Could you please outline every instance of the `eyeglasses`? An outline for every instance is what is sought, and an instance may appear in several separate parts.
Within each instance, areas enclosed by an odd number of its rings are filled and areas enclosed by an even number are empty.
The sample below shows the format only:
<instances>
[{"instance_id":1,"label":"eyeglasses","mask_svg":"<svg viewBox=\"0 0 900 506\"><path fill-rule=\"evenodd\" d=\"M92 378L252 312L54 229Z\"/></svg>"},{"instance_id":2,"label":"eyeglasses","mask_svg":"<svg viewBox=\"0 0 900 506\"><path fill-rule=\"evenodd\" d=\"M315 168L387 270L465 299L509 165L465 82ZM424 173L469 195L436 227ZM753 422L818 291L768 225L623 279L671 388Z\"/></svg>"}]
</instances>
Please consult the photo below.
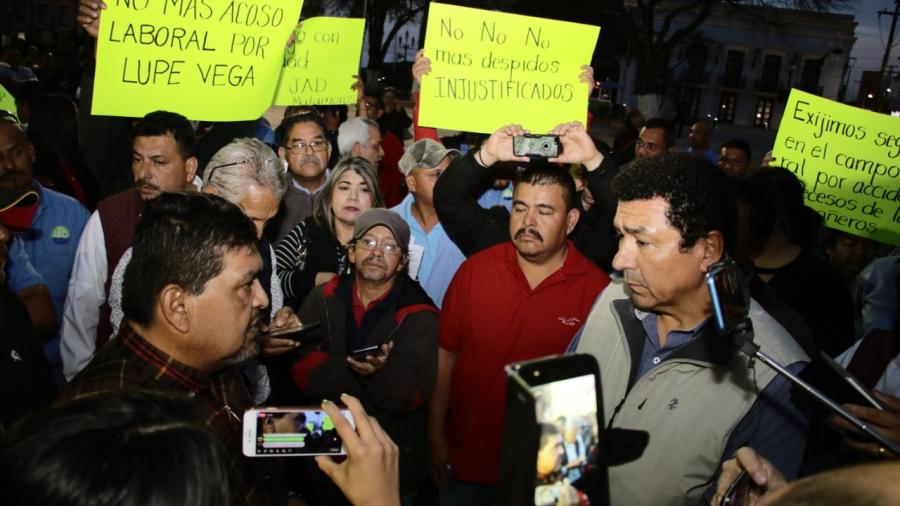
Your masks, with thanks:
<instances>
[{"instance_id":1,"label":"eyeglasses","mask_svg":"<svg viewBox=\"0 0 900 506\"><path fill-rule=\"evenodd\" d=\"M384 255L396 256L402 254L403 250L400 245L392 242L386 242L381 244L381 250ZM378 245L378 240L369 238L361 238L356 241L356 246L362 247L364 250L374 251Z\"/></svg>"},{"instance_id":2,"label":"eyeglasses","mask_svg":"<svg viewBox=\"0 0 900 506\"><path fill-rule=\"evenodd\" d=\"M288 165L284 160L267 158L263 160L262 169L266 171L272 171L277 170L282 176L286 174L288 169ZM208 169L208 174L206 178L207 182L212 181L214 173L217 169L229 167L246 164L253 164L255 160L248 159L220 165L218 165Z\"/></svg>"},{"instance_id":3,"label":"eyeglasses","mask_svg":"<svg viewBox=\"0 0 900 506\"><path fill-rule=\"evenodd\" d=\"M313 152L321 152L325 150L328 143L328 141L324 140L315 140L308 143L303 142L299 141L287 146L287 149L294 154L306 152L305 151L307 147L311 148Z\"/></svg>"}]
</instances>

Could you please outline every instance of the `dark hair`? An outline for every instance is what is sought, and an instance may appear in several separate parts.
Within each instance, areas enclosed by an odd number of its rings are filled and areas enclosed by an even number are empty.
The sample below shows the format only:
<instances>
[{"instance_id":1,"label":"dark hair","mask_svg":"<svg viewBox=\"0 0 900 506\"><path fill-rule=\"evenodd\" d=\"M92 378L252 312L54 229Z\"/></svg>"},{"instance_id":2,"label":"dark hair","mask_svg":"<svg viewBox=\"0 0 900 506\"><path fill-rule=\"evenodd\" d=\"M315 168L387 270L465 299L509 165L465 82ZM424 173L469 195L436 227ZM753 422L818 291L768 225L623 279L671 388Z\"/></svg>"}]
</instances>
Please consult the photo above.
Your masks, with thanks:
<instances>
[{"instance_id":1,"label":"dark hair","mask_svg":"<svg viewBox=\"0 0 900 506\"><path fill-rule=\"evenodd\" d=\"M256 233L254 225L238 207L217 196L203 193L165 193L145 204L142 219L136 230L132 244L132 256L125 272L122 290L122 309L126 317L138 324L147 325L153 320L153 307L158 296L166 285L175 284L193 294L200 294L209 280L219 275L224 268L224 251L244 247L256 248Z\"/></svg>"},{"instance_id":2,"label":"dark hair","mask_svg":"<svg viewBox=\"0 0 900 506\"><path fill-rule=\"evenodd\" d=\"M761 167L745 176L758 194L756 201L761 204L754 207L752 212L758 215L757 219L768 228L769 235L775 226L781 226L792 241L804 249L811 250L815 248L823 220L819 214L804 204L804 185L792 171L779 167Z\"/></svg>"},{"instance_id":3,"label":"dark hair","mask_svg":"<svg viewBox=\"0 0 900 506\"><path fill-rule=\"evenodd\" d=\"M325 137L327 130L323 119L316 113L304 113L286 117L275 130L276 144L284 147L289 135L295 125L303 123L314 123L320 128L322 136Z\"/></svg>"},{"instance_id":4,"label":"dark hair","mask_svg":"<svg viewBox=\"0 0 900 506\"><path fill-rule=\"evenodd\" d=\"M46 506L171 506L181 505L214 506L229 503L227 455L210 431L204 428L196 406L187 398L146 391L127 391L87 396L37 412L15 424L0 445L0 471L5 479L4 498L11 504L32 504Z\"/></svg>"},{"instance_id":5,"label":"dark hair","mask_svg":"<svg viewBox=\"0 0 900 506\"><path fill-rule=\"evenodd\" d=\"M74 174L76 179L86 193L88 207L92 209L100 198L99 186L89 169L83 156L80 144L78 110L76 104L66 95L59 93L51 93L33 101L31 105L31 115L27 131L27 136L36 152L34 168L35 175L51 179L54 189L74 197L74 188L61 167L68 166Z\"/></svg>"},{"instance_id":6,"label":"dark hair","mask_svg":"<svg viewBox=\"0 0 900 506\"><path fill-rule=\"evenodd\" d=\"M675 144L677 138L674 125L670 122L661 118L651 118L644 123L643 128L646 129L663 129L664 131L665 144L667 149L672 148Z\"/></svg>"},{"instance_id":7,"label":"dark hair","mask_svg":"<svg viewBox=\"0 0 900 506\"><path fill-rule=\"evenodd\" d=\"M551 437L556 436L561 436L561 435L556 425L548 423L540 423L541 432L539 442L538 448L541 449L546 445Z\"/></svg>"},{"instance_id":8,"label":"dark hair","mask_svg":"<svg viewBox=\"0 0 900 506\"><path fill-rule=\"evenodd\" d=\"M726 175L703 159L699 159L686 154L666 153L658 156L635 160L630 167L620 172L613 181L613 188L620 201L648 200L658 197L662 198L670 205L666 215L673 227L679 230L682 238L680 245L683 249L689 248L712 231L721 231L728 251L734 234L736 212Z\"/></svg>"},{"instance_id":9,"label":"dark hair","mask_svg":"<svg viewBox=\"0 0 900 506\"><path fill-rule=\"evenodd\" d=\"M539 186L559 185L563 191L563 197L566 207L566 211L574 209L576 200L576 189L574 180L570 173L565 169L557 165L548 162L540 161L536 161L530 163L526 169L519 175L518 184L524 183Z\"/></svg>"},{"instance_id":10,"label":"dark hair","mask_svg":"<svg viewBox=\"0 0 900 506\"><path fill-rule=\"evenodd\" d=\"M196 155L197 137L190 122L183 116L177 113L165 111L155 111L148 114L134 123L131 130L131 136L132 140L138 137L154 137L170 135L174 138L180 155L184 161Z\"/></svg>"},{"instance_id":11,"label":"dark hair","mask_svg":"<svg viewBox=\"0 0 900 506\"><path fill-rule=\"evenodd\" d=\"M720 153L722 149L737 149L743 151L748 161L751 160L751 149L749 144L742 139L736 138L727 141L722 144L720 148Z\"/></svg>"}]
</instances>

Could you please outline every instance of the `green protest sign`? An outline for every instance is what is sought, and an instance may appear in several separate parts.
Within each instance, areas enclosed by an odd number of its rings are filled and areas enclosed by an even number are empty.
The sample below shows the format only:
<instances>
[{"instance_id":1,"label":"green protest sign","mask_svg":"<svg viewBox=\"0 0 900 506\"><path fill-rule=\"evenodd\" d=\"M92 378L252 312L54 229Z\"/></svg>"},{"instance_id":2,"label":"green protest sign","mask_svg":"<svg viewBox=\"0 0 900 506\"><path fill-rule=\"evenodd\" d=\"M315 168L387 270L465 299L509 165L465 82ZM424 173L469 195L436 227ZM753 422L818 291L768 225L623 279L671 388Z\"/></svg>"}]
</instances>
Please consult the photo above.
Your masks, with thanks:
<instances>
[{"instance_id":1,"label":"green protest sign","mask_svg":"<svg viewBox=\"0 0 900 506\"><path fill-rule=\"evenodd\" d=\"M17 107L13 95L4 87L0 84L0 110L4 110L13 114L17 116Z\"/></svg>"},{"instance_id":2,"label":"green protest sign","mask_svg":"<svg viewBox=\"0 0 900 506\"><path fill-rule=\"evenodd\" d=\"M804 183L806 203L822 215L826 226L893 245L900 245L900 118L877 113L845 105L794 89L790 95L778 131L773 152L775 159L772 163L793 171Z\"/></svg>"},{"instance_id":3,"label":"green protest sign","mask_svg":"<svg viewBox=\"0 0 900 506\"><path fill-rule=\"evenodd\" d=\"M155 110L167 110L180 113L191 119L217 121L249 120L259 118L272 103L282 64L285 45L299 18L302 0L107 0L107 9L102 11L98 44L92 114L137 117Z\"/></svg>"},{"instance_id":4,"label":"green protest sign","mask_svg":"<svg viewBox=\"0 0 900 506\"><path fill-rule=\"evenodd\" d=\"M351 87L355 81L352 76L359 72L359 60L362 47L365 21L361 19L318 17L305 20L296 31L296 41L285 53L282 73L275 99L275 105L332 105L357 103L357 93Z\"/></svg>"},{"instance_id":5,"label":"green protest sign","mask_svg":"<svg viewBox=\"0 0 900 506\"><path fill-rule=\"evenodd\" d=\"M587 117L588 85L579 81L580 66L590 64L599 33L599 27L434 3L430 4L424 54L432 61L432 71L422 79L419 123L425 126L475 132L492 133L501 126L516 122L536 133L547 132L559 124L570 121L585 122Z\"/></svg>"}]
</instances>

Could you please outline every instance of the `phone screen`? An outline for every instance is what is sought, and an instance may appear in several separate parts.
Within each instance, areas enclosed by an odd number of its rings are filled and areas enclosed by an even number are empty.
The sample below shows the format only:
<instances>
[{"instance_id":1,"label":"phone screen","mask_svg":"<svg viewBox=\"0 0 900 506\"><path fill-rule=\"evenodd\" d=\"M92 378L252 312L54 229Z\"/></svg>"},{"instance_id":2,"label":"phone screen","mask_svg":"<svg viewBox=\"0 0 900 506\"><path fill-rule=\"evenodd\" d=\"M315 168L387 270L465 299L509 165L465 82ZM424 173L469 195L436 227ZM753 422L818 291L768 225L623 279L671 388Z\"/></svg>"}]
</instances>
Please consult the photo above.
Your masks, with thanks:
<instances>
[{"instance_id":1,"label":"phone screen","mask_svg":"<svg viewBox=\"0 0 900 506\"><path fill-rule=\"evenodd\" d=\"M256 456L338 455L343 453L343 444L330 417L322 410L308 409L300 410L265 409L252 412L255 416L252 422L245 416L245 422L255 423L255 445L253 449ZM350 412L342 412L346 417Z\"/></svg>"},{"instance_id":2,"label":"phone screen","mask_svg":"<svg viewBox=\"0 0 900 506\"><path fill-rule=\"evenodd\" d=\"M586 493L583 478L589 467L595 465L599 441L599 430L597 418L597 405L596 380L592 373L531 386L535 399L536 417L540 430L540 436L536 466L535 505L579 504L579 497Z\"/></svg>"}]
</instances>

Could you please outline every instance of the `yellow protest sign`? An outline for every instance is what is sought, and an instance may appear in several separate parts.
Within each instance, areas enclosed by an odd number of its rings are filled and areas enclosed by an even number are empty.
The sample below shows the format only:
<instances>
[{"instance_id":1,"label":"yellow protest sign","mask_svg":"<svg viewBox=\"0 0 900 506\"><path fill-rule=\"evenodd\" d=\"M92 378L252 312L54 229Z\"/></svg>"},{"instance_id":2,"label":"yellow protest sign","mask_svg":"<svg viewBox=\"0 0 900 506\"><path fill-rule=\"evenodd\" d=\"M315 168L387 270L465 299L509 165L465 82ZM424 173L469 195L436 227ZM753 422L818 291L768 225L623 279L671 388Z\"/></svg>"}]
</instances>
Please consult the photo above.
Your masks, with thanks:
<instances>
[{"instance_id":1,"label":"yellow protest sign","mask_svg":"<svg viewBox=\"0 0 900 506\"><path fill-rule=\"evenodd\" d=\"M225 121L257 119L271 105L281 69L285 45L298 20L302 2L293 0L106 0L108 8L101 13L92 114L138 117L155 110L175 111L195 120Z\"/></svg>"},{"instance_id":2,"label":"yellow protest sign","mask_svg":"<svg viewBox=\"0 0 900 506\"><path fill-rule=\"evenodd\" d=\"M590 64L599 33L599 27L434 3L430 4L424 53L432 62L432 71L422 79L419 123L426 126L473 132L492 133L504 124L519 123L535 133L544 133L561 123L571 121L585 122L587 117L588 93L587 85L579 81L580 66Z\"/></svg>"},{"instance_id":3,"label":"yellow protest sign","mask_svg":"<svg viewBox=\"0 0 900 506\"><path fill-rule=\"evenodd\" d=\"M362 48L365 19L317 17L305 20L296 31L296 42L285 52L283 70L276 95L275 105L332 105L357 103L357 94L351 87L355 81L352 76L359 73L359 60Z\"/></svg>"},{"instance_id":4,"label":"yellow protest sign","mask_svg":"<svg viewBox=\"0 0 900 506\"><path fill-rule=\"evenodd\" d=\"M4 110L13 114L17 116L17 107L13 95L4 87L0 84L0 110Z\"/></svg>"},{"instance_id":5,"label":"yellow protest sign","mask_svg":"<svg viewBox=\"0 0 900 506\"><path fill-rule=\"evenodd\" d=\"M792 171L804 182L806 203L824 218L826 226L893 245L900 245L900 118L877 113L849 106L794 89L790 95L778 131L773 152L775 159L772 165L779 165Z\"/></svg>"}]
</instances>

